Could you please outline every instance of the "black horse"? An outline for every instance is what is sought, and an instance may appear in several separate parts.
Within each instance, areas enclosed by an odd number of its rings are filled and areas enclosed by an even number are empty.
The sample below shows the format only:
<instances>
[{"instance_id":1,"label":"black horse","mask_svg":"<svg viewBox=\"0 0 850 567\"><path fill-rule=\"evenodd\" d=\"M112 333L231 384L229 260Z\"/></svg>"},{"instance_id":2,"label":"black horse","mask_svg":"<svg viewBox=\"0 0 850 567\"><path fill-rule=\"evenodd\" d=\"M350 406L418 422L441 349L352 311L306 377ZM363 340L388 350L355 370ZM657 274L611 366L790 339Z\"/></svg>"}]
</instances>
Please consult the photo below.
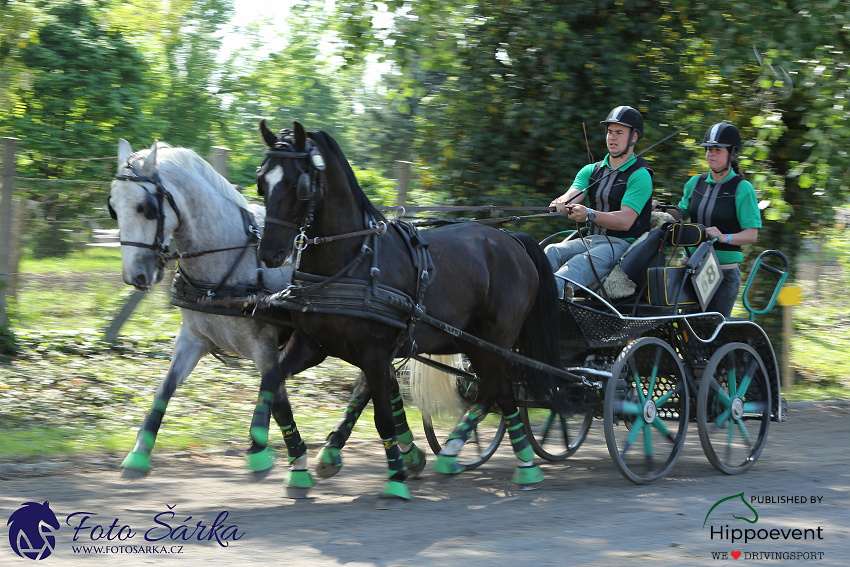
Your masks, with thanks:
<instances>
[{"instance_id":1,"label":"black horse","mask_svg":"<svg viewBox=\"0 0 850 567\"><path fill-rule=\"evenodd\" d=\"M557 295L552 269L538 244L528 235L514 235L476 223L454 223L418 232L405 223L387 220L367 199L337 143L326 132L308 132L296 121L293 131L271 132L263 120L259 129L269 149L256 178L267 208L266 226L259 250L261 259L269 266L280 266L292 255L295 263L294 287L276 299L291 309L295 330L282 359L284 377L293 374L331 355L361 368L373 400L376 428L385 446L390 478L382 496L410 499L391 406L395 383L392 360L415 352L441 354L460 351L466 354L481 381L476 402L454 430L434 465L437 472L453 474L462 470L455 457L479 420L496 404L506 418L514 450L521 462L513 478L520 484L538 483L543 477L524 434L509 374L533 397L557 401L559 384L554 376L508 362L470 336L560 368ZM435 319L466 333L453 333L432 323ZM284 400L285 390L281 387L277 396Z\"/></svg>"}]
</instances>

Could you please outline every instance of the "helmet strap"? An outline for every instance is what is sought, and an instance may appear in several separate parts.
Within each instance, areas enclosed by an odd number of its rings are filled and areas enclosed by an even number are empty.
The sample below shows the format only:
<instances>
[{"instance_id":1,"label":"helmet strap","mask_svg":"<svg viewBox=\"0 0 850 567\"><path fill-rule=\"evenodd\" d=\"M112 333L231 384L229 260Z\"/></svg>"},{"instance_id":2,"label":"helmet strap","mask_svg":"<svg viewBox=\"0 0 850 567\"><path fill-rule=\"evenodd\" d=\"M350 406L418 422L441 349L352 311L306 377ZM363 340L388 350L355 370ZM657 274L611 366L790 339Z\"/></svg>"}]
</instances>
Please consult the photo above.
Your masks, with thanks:
<instances>
[{"instance_id":1,"label":"helmet strap","mask_svg":"<svg viewBox=\"0 0 850 567\"><path fill-rule=\"evenodd\" d=\"M630 128L629 139L626 149L622 152L616 155L610 156L615 159L618 159L624 156L631 151L633 147L636 143L636 141L632 141L635 130L634 128Z\"/></svg>"}]
</instances>

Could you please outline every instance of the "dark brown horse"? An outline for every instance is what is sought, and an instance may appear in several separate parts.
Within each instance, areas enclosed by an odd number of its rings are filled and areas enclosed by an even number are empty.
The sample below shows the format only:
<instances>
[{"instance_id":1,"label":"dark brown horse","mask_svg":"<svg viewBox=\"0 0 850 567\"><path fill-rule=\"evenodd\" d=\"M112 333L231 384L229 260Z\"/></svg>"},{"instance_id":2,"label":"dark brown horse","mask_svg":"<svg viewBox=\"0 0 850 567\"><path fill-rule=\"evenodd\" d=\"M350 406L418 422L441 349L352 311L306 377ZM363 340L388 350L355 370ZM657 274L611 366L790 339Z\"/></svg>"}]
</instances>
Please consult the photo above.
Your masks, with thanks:
<instances>
[{"instance_id":1,"label":"dark brown horse","mask_svg":"<svg viewBox=\"0 0 850 567\"><path fill-rule=\"evenodd\" d=\"M463 335L444 331L422 321L424 314L506 350L516 348L524 355L559 368L556 285L549 264L535 240L475 223L454 223L418 232L404 223L386 220L362 192L345 157L332 137L323 132L307 132L299 123L275 136L262 122L260 130L269 151L258 172L258 187L267 207L266 225L259 251L261 259L269 266L280 266L291 254L295 262L294 288L277 298L291 310L295 331L285 349L283 375L287 377L332 355L362 369L374 404L376 428L386 448L390 481L381 496L410 499L391 404L394 387L393 359L416 353L465 352L481 381L477 401L450 436L434 467L438 472L453 474L462 470L455 457L472 429L495 403L506 418L515 453L521 461L513 480L522 484L538 483L543 477L523 432L510 376L537 399L558 399L558 384L552 376L512 364Z\"/></svg>"}]
</instances>

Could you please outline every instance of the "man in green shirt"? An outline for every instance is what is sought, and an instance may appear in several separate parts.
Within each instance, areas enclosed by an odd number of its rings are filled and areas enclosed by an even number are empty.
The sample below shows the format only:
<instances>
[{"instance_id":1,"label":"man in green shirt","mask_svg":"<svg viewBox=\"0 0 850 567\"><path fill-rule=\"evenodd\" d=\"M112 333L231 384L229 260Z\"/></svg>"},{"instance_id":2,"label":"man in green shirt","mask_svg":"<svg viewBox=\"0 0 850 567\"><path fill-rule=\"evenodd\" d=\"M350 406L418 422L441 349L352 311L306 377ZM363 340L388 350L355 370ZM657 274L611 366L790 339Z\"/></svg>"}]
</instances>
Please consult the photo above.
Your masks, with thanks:
<instances>
[{"instance_id":1,"label":"man in green shirt","mask_svg":"<svg viewBox=\"0 0 850 567\"><path fill-rule=\"evenodd\" d=\"M545 251L555 272L559 289L565 299L571 299L577 283L587 287L610 272L618 260L634 240L649 229L651 209L652 172L645 160L634 154L634 146L643 134L643 118L639 111L629 106L620 106L613 109L602 123L606 125L606 139L609 152L602 161L583 167L576 176L569 190L551 202L550 206L561 212L569 211L569 219L590 224L590 234L584 238L568 238L561 242L547 246Z\"/></svg>"}]
</instances>

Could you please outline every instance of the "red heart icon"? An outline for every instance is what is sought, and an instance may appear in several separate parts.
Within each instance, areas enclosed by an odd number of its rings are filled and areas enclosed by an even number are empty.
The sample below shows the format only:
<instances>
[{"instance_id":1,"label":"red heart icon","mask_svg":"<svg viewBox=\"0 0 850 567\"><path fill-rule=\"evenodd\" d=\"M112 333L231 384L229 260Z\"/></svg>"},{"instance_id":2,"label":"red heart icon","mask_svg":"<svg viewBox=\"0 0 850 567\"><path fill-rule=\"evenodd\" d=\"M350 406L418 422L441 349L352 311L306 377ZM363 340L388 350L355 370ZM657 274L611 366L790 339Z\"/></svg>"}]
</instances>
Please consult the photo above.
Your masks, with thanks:
<instances>
[{"instance_id":1,"label":"red heart icon","mask_svg":"<svg viewBox=\"0 0 850 567\"><path fill-rule=\"evenodd\" d=\"M733 551L732 550L731 555L736 561L741 556L741 552L739 551Z\"/></svg>"}]
</instances>

